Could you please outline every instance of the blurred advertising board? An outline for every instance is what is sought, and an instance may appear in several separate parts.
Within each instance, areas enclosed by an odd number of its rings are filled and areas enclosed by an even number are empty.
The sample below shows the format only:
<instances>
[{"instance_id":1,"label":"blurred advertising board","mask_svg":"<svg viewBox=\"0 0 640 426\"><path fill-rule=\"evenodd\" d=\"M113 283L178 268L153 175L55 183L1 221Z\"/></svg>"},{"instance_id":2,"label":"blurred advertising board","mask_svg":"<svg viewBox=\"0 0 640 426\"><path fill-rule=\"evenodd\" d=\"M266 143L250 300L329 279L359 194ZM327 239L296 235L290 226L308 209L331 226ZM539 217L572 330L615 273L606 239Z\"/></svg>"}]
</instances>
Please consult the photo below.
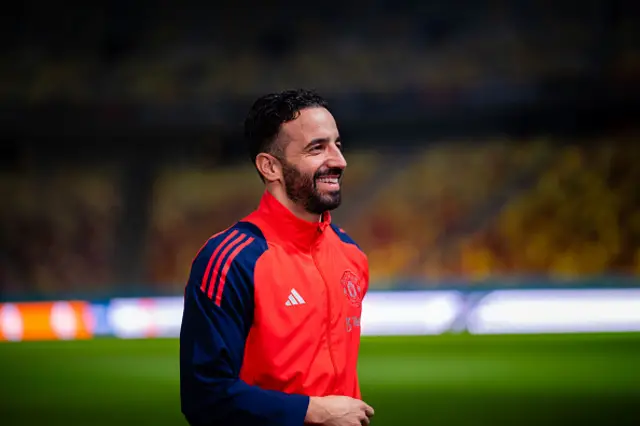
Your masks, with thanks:
<instances>
[{"instance_id":1,"label":"blurred advertising board","mask_svg":"<svg viewBox=\"0 0 640 426\"><path fill-rule=\"evenodd\" d=\"M56 340L64 340L87 339L92 337L93 319L89 303L81 301L57 301L53 302L41 302L7 303L0 304L0 341Z\"/></svg>"},{"instance_id":2,"label":"blurred advertising board","mask_svg":"<svg viewBox=\"0 0 640 426\"><path fill-rule=\"evenodd\" d=\"M473 334L519 334L542 333L617 332L633 332L640 331L640 288L634 289L536 290L507 290L490 292L480 299L466 315L466 329Z\"/></svg>"},{"instance_id":3,"label":"blurred advertising board","mask_svg":"<svg viewBox=\"0 0 640 426\"><path fill-rule=\"evenodd\" d=\"M640 288L610 289L498 290L482 292L440 291L369 291L363 303L362 317L346 317L345 327L349 331L358 326L364 336L389 335L434 335L446 333L465 332L476 334L576 333L585 332L619 332L640 331ZM113 336L119 338L154 338L179 336L183 306L182 296L154 298L116 298L98 303L68 301L0 304L0 340L18 340L83 339L100 336Z\"/></svg>"},{"instance_id":4,"label":"blurred advertising board","mask_svg":"<svg viewBox=\"0 0 640 426\"><path fill-rule=\"evenodd\" d=\"M361 335L430 335L441 334L451 330L455 322L464 310L464 295L456 291L436 291L428 292L424 291L380 292L370 291L363 302L361 325Z\"/></svg>"},{"instance_id":5,"label":"blurred advertising board","mask_svg":"<svg viewBox=\"0 0 640 426\"><path fill-rule=\"evenodd\" d=\"M559 290L501 290L484 292L434 291L370 291L363 302L362 318L347 318L346 328L360 327L362 335L433 335L451 332L468 332L475 334L573 333L588 332L611 332L640 331L640 289L613 289ZM148 337L174 337L179 335L182 310L182 297L152 299L117 299L112 301L108 311L110 329L115 336L135 338Z\"/></svg>"},{"instance_id":6,"label":"blurred advertising board","mask_svg":"<svg viewBox=\"0 0 640 426\"><path fill-rule=\"evenodd\" d=\"M154 298L132 299L121 298L111 300L107 312L107 323L113 336L122 338L178 337L182 318L183 302L183 297L165 297L163 298Z\"/></svg>"}]
</instances>

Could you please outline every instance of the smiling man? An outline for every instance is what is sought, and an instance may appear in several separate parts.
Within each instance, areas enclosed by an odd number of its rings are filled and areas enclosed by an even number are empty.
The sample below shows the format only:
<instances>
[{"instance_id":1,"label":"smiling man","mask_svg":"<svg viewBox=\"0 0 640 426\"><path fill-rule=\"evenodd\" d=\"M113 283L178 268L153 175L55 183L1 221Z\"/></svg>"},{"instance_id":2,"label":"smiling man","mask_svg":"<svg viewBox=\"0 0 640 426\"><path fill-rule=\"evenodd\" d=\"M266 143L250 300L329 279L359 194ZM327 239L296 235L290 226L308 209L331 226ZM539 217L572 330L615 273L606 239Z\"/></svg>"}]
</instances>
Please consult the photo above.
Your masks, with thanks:
<instances>
[{"instance_id":1,"label":"smiling man","mask_svg":"<svg viewBox=\"0 0 640 426\"><path fill-rule=\"evenodd\" d=\"M245 122L245 135L250 147L252 161L265 185L265 191L256 210L226 230L210 238L195 257L186 289L180 341L181 395L182 411L191 425L316 425L351 426L368 425L374 410L362 400L356 369L360 339L360 318L363 298L368 288L369 270L366 256L346 233L331 222L330 211L340 206L342 177L347 164L342 152L342 144L335 120L323 98L313 92L297 90L263 96L254 103Z\"/></svg>"}]
</instances>

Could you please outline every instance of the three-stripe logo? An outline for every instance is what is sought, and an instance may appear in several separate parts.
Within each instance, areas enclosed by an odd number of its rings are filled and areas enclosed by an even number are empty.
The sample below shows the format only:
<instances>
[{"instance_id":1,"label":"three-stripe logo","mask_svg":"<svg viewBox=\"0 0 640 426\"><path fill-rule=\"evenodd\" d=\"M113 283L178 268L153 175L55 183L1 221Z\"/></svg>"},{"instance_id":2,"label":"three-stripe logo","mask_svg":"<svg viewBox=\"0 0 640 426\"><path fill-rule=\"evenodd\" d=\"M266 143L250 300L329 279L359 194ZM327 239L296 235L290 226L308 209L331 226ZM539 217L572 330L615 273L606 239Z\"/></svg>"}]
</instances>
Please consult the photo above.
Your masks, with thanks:
<instances>
[{"instance_id":1,"label":"three-stripe logo","mask_svg":"<svg viewBox=\"0 0 640 426\"><path fill-rule=\"evenodd\" d=\"M211 256L207 265L201 285L202 291L206 293L209 298L215 301L216 305L220 306L228 272L233 261L242 250L253 242L254 238L239 232L233 229L216 248Z\"/></svg>"},{"instance_id":2,"label":"three-stripe logo","mask_svg":"<svg viewBox=\"0 0 640 426\"><path fill-rule=\"evenodd\" d=\"M304 304L306 303L302 296L297 292L295 288L292 288L288 297L288 299L285 304L285 306L291 306Z\"/></svg>"}]
</instances>

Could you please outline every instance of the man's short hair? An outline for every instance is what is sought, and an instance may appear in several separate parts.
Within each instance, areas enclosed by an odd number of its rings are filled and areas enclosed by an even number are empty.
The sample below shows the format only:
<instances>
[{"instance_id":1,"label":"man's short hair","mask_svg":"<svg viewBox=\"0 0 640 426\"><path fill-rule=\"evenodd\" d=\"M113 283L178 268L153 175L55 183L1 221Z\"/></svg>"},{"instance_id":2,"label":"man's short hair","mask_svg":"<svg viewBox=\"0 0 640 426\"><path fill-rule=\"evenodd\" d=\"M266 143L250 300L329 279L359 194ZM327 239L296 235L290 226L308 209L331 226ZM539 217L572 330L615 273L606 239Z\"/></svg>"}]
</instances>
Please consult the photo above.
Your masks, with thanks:
<instances>
[{"instance_id":1,"label":"man's short hair","mask_svg":"<svg viewBox=\"0 0 640 426\"><path fill-rule=\"evenodd\" d=\"M254 165L259 153L269 153L279 158L283 148L276 141L281 125L297 118L301 110L313 107L319 107L328 108L328 102L321 96L312 90L299 89L267 94L257 99L252 106L244 123L244 136L249 146L250 157ZM261 178L264 179L260 173Z\"/></svg>"}]
</instances>

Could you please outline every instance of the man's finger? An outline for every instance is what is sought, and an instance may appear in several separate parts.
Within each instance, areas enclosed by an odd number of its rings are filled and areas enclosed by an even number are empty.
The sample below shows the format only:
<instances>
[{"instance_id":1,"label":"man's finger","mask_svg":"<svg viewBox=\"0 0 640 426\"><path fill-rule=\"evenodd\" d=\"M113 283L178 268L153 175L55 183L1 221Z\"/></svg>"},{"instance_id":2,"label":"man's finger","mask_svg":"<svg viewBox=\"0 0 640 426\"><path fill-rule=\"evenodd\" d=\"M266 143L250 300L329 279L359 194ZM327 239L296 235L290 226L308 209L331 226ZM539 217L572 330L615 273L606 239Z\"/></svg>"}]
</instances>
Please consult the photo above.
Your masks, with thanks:
<instances>
[{"instance_id":1,"label":"man's finger","mask_svg":"<svg viewBox=\"0 0 640 426\"><path fill-rule=\"evenodd\" d=\"M372 417L374 414L374 410L372 407L365 403L364 406L365 413L368 417Z\"/></svg>"},{"instance_id":2,"label":"man's finger","mask_svg":"<svg viewBox=\"0 0 640 426\"><path fill-rule=\"evenodd\" d=\"M370 424L370 418L365 415L363 416L361 416L360 421L361 425L364 426L369 426Z\"/></svg>"}]
</instances>

